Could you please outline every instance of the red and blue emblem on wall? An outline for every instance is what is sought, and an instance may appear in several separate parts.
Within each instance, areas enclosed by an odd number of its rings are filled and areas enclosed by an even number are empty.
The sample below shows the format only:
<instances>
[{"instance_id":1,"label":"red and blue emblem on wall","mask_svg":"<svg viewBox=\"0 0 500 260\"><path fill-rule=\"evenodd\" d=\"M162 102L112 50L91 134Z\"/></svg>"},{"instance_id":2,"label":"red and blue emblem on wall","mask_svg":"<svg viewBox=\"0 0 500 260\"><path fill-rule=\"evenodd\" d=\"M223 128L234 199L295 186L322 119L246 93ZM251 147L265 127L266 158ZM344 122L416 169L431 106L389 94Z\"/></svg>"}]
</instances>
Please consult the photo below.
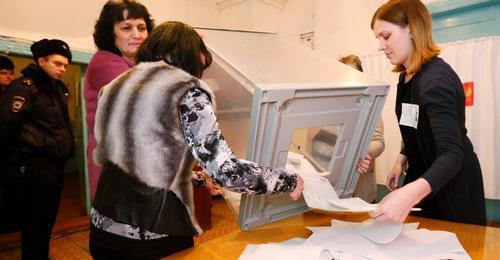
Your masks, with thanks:
<instances>
[{"instance_id":1,"label":"red and blue emblem on wall","mask_svg":"<svg viewBox=\"0 0 500 260\"><path fill-rule=\"evenodd\" d=\"M465 96L465 106L473 106L474 102L474 82L467 82L463 84Z\"/></svg>"}]
</instances>

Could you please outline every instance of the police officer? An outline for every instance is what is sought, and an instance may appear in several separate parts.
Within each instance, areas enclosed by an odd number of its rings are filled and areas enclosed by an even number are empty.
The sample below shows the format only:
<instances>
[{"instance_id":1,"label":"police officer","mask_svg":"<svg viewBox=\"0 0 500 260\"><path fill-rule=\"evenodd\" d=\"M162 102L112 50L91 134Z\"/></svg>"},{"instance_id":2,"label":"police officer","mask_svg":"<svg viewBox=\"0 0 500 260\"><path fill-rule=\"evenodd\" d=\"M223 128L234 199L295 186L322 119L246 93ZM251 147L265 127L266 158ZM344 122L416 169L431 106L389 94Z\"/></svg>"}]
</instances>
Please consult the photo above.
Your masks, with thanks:
<instances>
[{"instance_id":1,"label":"police officer","mask_svg":"<svg viewBox=\"0 0 500 260\"><path fill-rule=\"evenodd\" d=\"M0 56L0 96L2 95L4 91L10 83L14 78L14 65L13 63L8 57L4 56Z\"/></svg>"},{"instance_id":2,"label":"police officer","mask_svg":"<svg viewBox=\"0 0 500 260\"><path fill-rule=\"evenodd\" d=\"M20 208L12 208L1 214L19 216L22 239L22 253L23 259L48 259L50 237L57 213L62 189L62 179L65 162L74 155L74 144L67 107L68 90L61 80L72 57L69 46L63 41L55 39L51 40L44 39L30 45L35 63L29 65L20 72L24 75L13 81L0 98L0 133L1 165L3 188L6 193L12 195L8 200L15 201L14 205L20 205Z\"/></svg>"}]
</instances>

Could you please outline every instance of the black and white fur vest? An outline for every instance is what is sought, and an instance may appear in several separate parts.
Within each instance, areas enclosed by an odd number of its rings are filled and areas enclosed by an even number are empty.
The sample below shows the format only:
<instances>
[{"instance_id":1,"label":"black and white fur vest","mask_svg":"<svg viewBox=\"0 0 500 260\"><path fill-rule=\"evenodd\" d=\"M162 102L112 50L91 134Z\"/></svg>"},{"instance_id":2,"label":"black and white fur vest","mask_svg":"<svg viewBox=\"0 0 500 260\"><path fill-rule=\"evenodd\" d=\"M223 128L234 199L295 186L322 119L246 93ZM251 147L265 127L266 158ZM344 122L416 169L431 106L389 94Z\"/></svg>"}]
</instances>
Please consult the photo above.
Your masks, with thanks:
<instances>
[{"instance_id":1,"label":"black and white fur vest","mask_svg":"<svg viewBox=\"0 0 500 260\"><path fill-rule=\"evenodd\" d=\"M95 121L95 136L98 144L94 152L94 161L102 167L109 163L114 165L127 175L150 189L174 193L187 210L194 233L202 234L202 230L195 219L192 186L191 182L193 158L185 142L179 116L179 101L189 89L196 88L202 89L210 95L211 101L215 106L215 100L209 87L202 81L190 75L182 70L160 61L154 62L140 63L134 68L120 76L105 87L99 100ZM117 213L99 212L111 218L118 218L118 222L141 226L151 232L167 234L178 233L182 235L184 232L162 227L166 224L158 223L165 216L141 216L144 212L130 212L123 215L118 208ZM110 207L115 207L112 200L121 200L116 196L108 196L102 191L100 196L107 196L100 205L106 204ZM166 212L171 215L168 219L173 219L173 210L165 210L165 205L150 205ZM131 206L122 205L133 211L144 205ZM151 203L148 197L139 192L141 197ZM172 207L164 198L160 203ZM98 211L106 211L104 205ZM145 203L129 201L128 203ZM153 210L150 212L158 212L161 210ZM104 176L106 167L102 170Z\"/></svg>"}]
</instances>

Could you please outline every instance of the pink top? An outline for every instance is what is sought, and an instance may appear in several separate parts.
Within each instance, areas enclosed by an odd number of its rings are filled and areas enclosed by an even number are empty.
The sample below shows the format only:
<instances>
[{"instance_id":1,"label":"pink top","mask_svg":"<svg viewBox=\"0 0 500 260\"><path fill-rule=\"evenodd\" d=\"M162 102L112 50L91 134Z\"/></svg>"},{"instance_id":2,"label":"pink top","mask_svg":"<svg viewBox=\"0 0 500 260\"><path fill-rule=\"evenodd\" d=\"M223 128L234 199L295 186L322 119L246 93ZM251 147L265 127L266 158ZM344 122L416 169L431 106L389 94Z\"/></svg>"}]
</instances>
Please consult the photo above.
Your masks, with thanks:
<instances>
[{"instance_id":1,"label":"pink top","mask_svg":"<svg viewBox=\"0 0 500 260\"><path fill-rule=\"evenodd\" d=\"M100 168L94 164L92 153L96 146L94 134L95 113L96 113L99 90L121 74L133 67L126 59L109 51L99 50L93 56L88 65L85 77L84 86L84 94L86 110L87 115L86 120L88 132L88 146L87 151L89 180L91 195L92 200L93 200L100 174Z\"/></svg>"},{"instance_id":2,"label":"pink top","mask_svg":"<svg viewBox=\"0 0 500 260\"><path fill-rule=\"evenodd\" d=\"M118 76L132 67L132 65L125 58L110 52L101 50L96 52L90 61L86 72L84 86L84 95L86 106L87 118L86 116L88 130L93 136L94 130L94 120L97 107L97 99L99 90Z\"/></svg>"}]
</instances>

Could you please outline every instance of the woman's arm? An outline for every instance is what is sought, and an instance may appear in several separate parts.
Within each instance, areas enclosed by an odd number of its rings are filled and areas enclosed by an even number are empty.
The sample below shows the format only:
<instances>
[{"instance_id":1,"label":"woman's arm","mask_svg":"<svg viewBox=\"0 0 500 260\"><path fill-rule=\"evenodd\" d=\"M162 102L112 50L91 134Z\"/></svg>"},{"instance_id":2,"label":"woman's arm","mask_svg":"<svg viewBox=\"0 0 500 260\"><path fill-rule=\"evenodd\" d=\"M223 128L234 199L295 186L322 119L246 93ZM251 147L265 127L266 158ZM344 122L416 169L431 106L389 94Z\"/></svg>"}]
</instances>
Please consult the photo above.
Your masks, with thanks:
<instances>
[{"instance_id":1,"label":"woman's arm","mask_svg":"<svg viewBox=\"0 0 500 260\"><path fill-rule=\"evenodd\" d=\"M377 125L368 150L367 155L366 155L358 161L357 168L359 173L362 174L367 173L373 166L375 158L377 158L384 151L385 147L385 143L383 135L383 122L381 118L377 124Z\"/></svg>"},{"instance_id":2,"label":"woman's arm","mask_svg":"<svg viewBox=\"0 0 500 260\"><path fill-rule=\"evenodd\" d=\"M385 142L383 134L384 132L384 127L382 119L382 117L377 124L375 131L373 136L368 150L368 154L374 159L381 155L385 148Z\"/></svg>"},{"instance_id":3,"label":"woman's arm","mask_svg":"<svg viewBox=\"0 0 500 260\"><path fill-rule=\"evenodd\" d=\"M180 104L180 116L186 142L192 154L197 161L208 173L211 177L221 183L224 187L234 191L251 194L273 194L283 192L293 192L297 186L298 175L283 168L277 169L272 169L260 166L252 162L240 159L235 156L220 132L214 110L209 97L202 89L192 89L186 93Z\"/></svg>"},{"instance_id":4,"label":"woman's arm","mask_svg":"<svg viewBox=\"0 0 500 260\"><path fill-rule=\"evenodd\" d=\"M465 104L458 101L456 90L462 88L461 82L455 82L449 78L442 75L434 76L434 77L426 83L426 87L420 98L428 119L433 138L433 140L427 140L428 142L433 141L436 157L427 171L423 174L422 178L426 180L432 188L432 195L436 194L439 190L458 174L462 166L464 153L463 150L464 137L461 126L459 111L464 109Z\"/></svg>"}]
</instances>

